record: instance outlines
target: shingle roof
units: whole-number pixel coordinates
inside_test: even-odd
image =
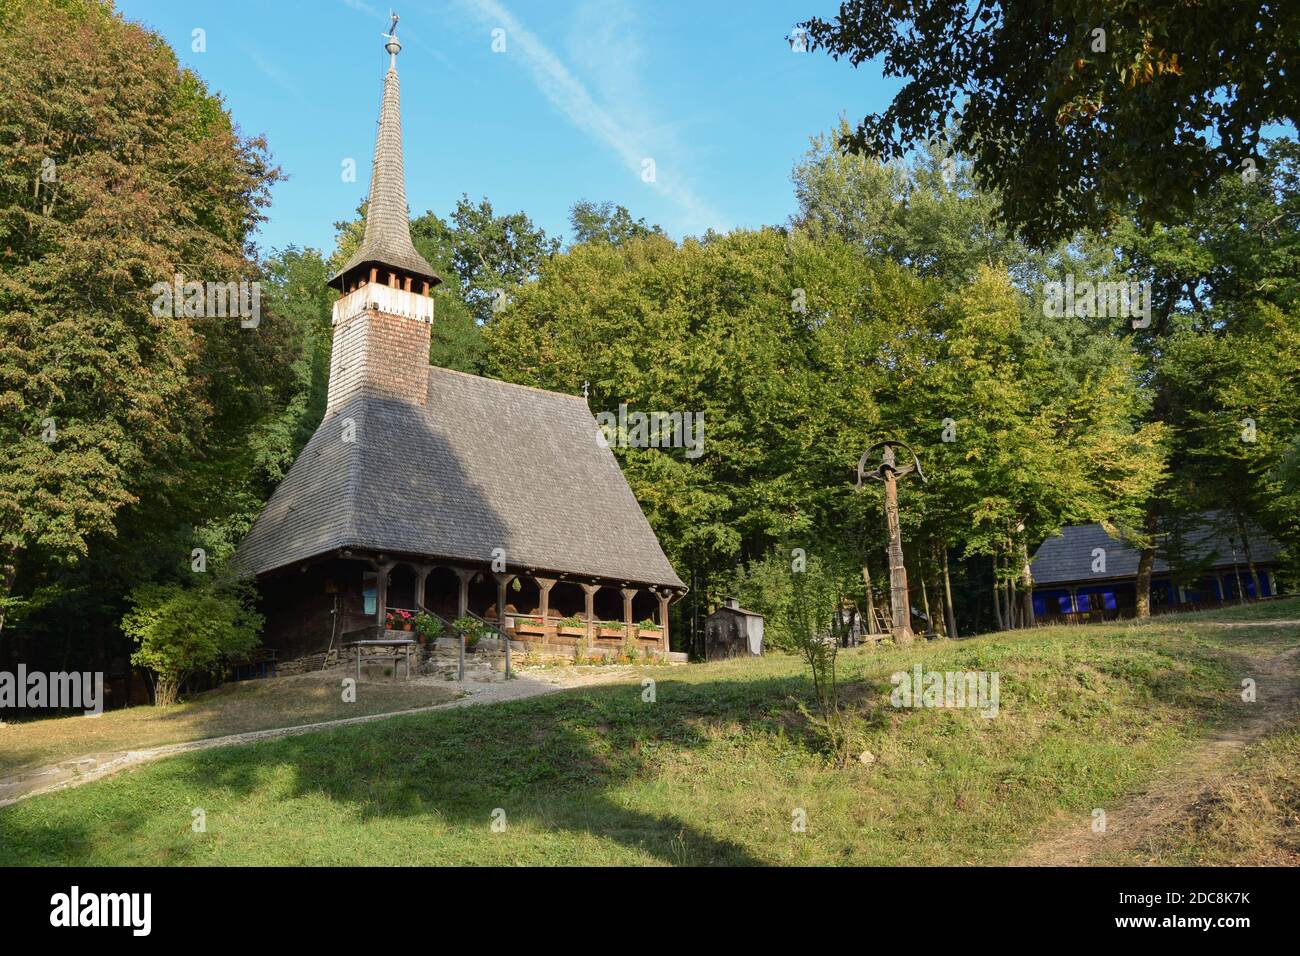
[[[663,552],[610,450],[597,442],[598,429],[584,399],[432,367],[425,406],[365,394],[354,399],[323,421],[237,550],[236,563],[257,574],[321,554],[347,548],[483,563],[493,560],[493,548],[503,548],[508,569],[526,568],[656,586],[684,587]],[[355,442],[342,441],[347,419],[355,424]]]
[[[1136,577],[1140,553],[1125,542],[1112,538],[1097,524],[1064,527],[1061,535],[1046,539],[1036,552],[1030,564],[1035,585],[1070,583]],[[1209,560],[1211,568],[1233,567],[1233,560],[1228,537],[1235,537],[1235,530],[1223,530],[1231,526],[1218,512],[1204,514],[1202,523],[1184,534],[1183,547],[1189,558],[1199,561]],[[1253,559],[1257,564],[1277,560],[1280,548],[1276,541],[1254,525],[1248,524]],[[1098,547],[1106,551],[1105,573],[1092,572],[1093,552]],[[1158,574],[1169,572],[1168,562],[1157,552],[1152,571]],[[1239,540],[1236,545],[1239,564],[1244,568],[1245,560]]]
[[[394,57],[385,77],[379,125],[376,140],[364,233],[360,246],[343,267],[329,281],[334,283],[355,268],[370,263],[392,266],[436,284],[441,281],[427,261],[414,247],[409,230],[409,212],[405,193],[401,128],[399,80]]]

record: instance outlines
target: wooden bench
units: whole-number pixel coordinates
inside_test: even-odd
[[[406,679],[410,681],[411,673],[410,651],[417,641],[410,639],[386,639],[382,640],[360,640],[346,643],[344,647],[354,648],[356,671],[356,680],[360,682],[363,657],[368,662],[378,662],[391,661],[396,674],[397,664],[405,660],[406,666]]]

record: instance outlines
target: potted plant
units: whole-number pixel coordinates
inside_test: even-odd
[[[456,619],[453,623],[453,629],[464,635],[466,649],[472,651],[488,630],[484,623],[473,617],[467,615]]]
[[[435,616],[426,612],[419,612],[414,619],[414,626],[420,643],[432,643],[441,635],[443,628],[443,622]]]
[[[585,623],[582,619],[575,615],[571,615],[560,620],[559,625],[559,632],[566,636],[579,636],[585,634]]]
[[[648,617],[637,624],[642,636],[645,636],[651,639],[657,639],[663,629]]]

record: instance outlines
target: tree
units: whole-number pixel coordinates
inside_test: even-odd
[[[251,587],[232,584],[204,584],[193,587],[171,584],[145,584],[133,590],[129,598],[131,609],[122,620],[122,629],[137,646],[131,657],[132,663],[155,673],[155,704],[161,706],[174,704],[184,683],[190,676],[203,672],[218,673],[225,662],[245,655],[258,644],[263,618],[251,609],[254,596]]]
[[[248,244],[278,172],[270,167],[262,140],[242,138],[219,102],[155,35],[90,1],[0,3],[0,149],[0,629],[25,562],[34,571],[83,559],[94,539],[115,534],[121,511],[203,453],[196,439],[208,425],[215,401],[258,403],[263,383],[228,380],[232,363],[255,360],[252,334],[238,320],[153,315],[154,284],[184,277],[221,283],[256,278]]]
[[[813,237],[835,235],[877,257],[888,258],[928,278],[937,278],[951,287],[970,280],[978,267],[1006,263],[1022,270],[1035,261],[1028,250],[1011,238],[998,219],[998,195],[980,190],[973,180],[971,164],[940,140],[929,142],[909,164],[900,159],[885,163],[875,156],[844,150],[853,133],[843,119],[835,130],[812,138],[810,147],[791,173],[799,209],[791,218],[791,226]]]
[[[601,242],[619,245],[636,238],[645,238],[652,235],[665,236],[663,229],[657,225],[647,225],[644,218],[633,220],[626,207],[609,202],[597,203],[587,200],[580,200],[570,208],[570,222],[574,232],[574,244],[590,242]]]
[[[1300,79],[1291,67],[1300,37],[1300,7],[1266,0],[1144,4],[984,0],[970,5],[916,0],[846,0],[833,20],[813,18],[803,23],[811,47],[858,65],[881,56],[884,74],[907,80],[884,111],[864,118],[844,145],[891,159],[956,124],[955,148],[975,159],[976,180],[1001,194],[1003,217],[1035,245],[1066,238],[1085,226],[1104,227],[1134,208],[1143,220],[1168,219],[1170,210],[1186,213],[1223,173],[1244,171],[1255,161],[1261,130],[1273,123],[1300,119]]]
[[[560,248],[559,238],[550,238],[522,212],[500,215],[494,213],[490,202],[485,197],[476,206],[463,194],[452,213],[452,264],[461,281],[464,297],[480,324],[489,323],[503,303],[502,296],[508,296],[538,275],[542,263]]]
[[[808,664],[814,687],[814,700],[822,730],[837,761],[841,766],[847,761],[849,744],[842,717],[838,693],[837,657],[839,647],[843,640],[844,619],[840,611],[843,593],[836,577],[818,561],[810,562],[806,570],[793,572],[790,595],[786,608],[786,631],[794,647]]]

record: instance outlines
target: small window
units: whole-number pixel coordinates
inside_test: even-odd
[[[369,616],[375,615],[377,608],[377,572],[363,572],[363,613]]]

